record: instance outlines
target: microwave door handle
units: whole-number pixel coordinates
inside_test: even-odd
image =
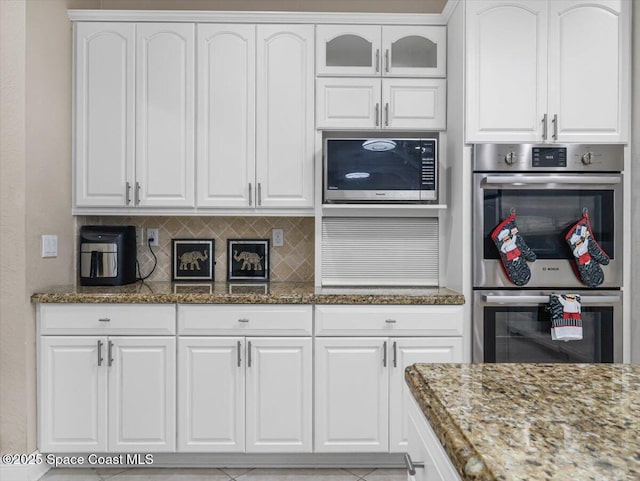
[[[549,296],[540,295],[538,296],[532,295],[528,296],[494,295],[484,295],[484,299],[487,303],[496,304],[543,304],[549,302]],[[598,304],[620,302],[622,297],[614,295],[603,295],[601,296],[580,296],[581,302],[583,304]]]
[[[595,185],[595,184],[606,185],[620,184],[622,181],[621,176],[596,176],[566,175],[543,175],[539,176],[521,175],[488,175],[483,179],[482,186],[489,185],[495,185],[508,186],[514,188],[528,184],[538,184]]]

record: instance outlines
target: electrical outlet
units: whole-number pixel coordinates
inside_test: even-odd
[[[273,229],[272,232],[272,238],[274,247],[282,247],[284,244],[284,234],[283,229]]]
[[[41,239],[42,239],[42,258],[49,257],[57,257],[58,253],[57,240],[57,235],[42,235]]]
[[[159,244],[159,229],[157,228],[147,228],[147,243],[152,246],[158,246]]]

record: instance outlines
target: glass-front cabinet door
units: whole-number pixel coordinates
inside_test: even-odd
[[[414,26],[338,25],[318,25],[316,29],[316,75],[323,76],[375,77],[381,75],[385,77],[446,77],[446,48],[447,32],[445,26]]]
[[[318,25],[316,29],[316,60],[317,64],[316,73],[319,76],[379,76],[381,68],[381,27],[369,25]]]
[[[446,77],[446,27],[442,26],[382,26],[382,35],[381,70],[383,76],[420,77]]]

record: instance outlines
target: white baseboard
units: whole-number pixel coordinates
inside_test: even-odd
[[[6,464],[0,463],[0,480],[5,481],[38,481],[51,467],[43,461],[41,464]],[[29,457],[36,458],[39,453],[36,451]]]

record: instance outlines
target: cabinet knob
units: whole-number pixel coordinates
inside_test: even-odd
[[[98,321],[101,322],[109,322],[112,320],[109,318],[99,318]]]
[[[251,321],[247,318],[240,318],[242,319],[238,319],[238,322],[247,323]]]

